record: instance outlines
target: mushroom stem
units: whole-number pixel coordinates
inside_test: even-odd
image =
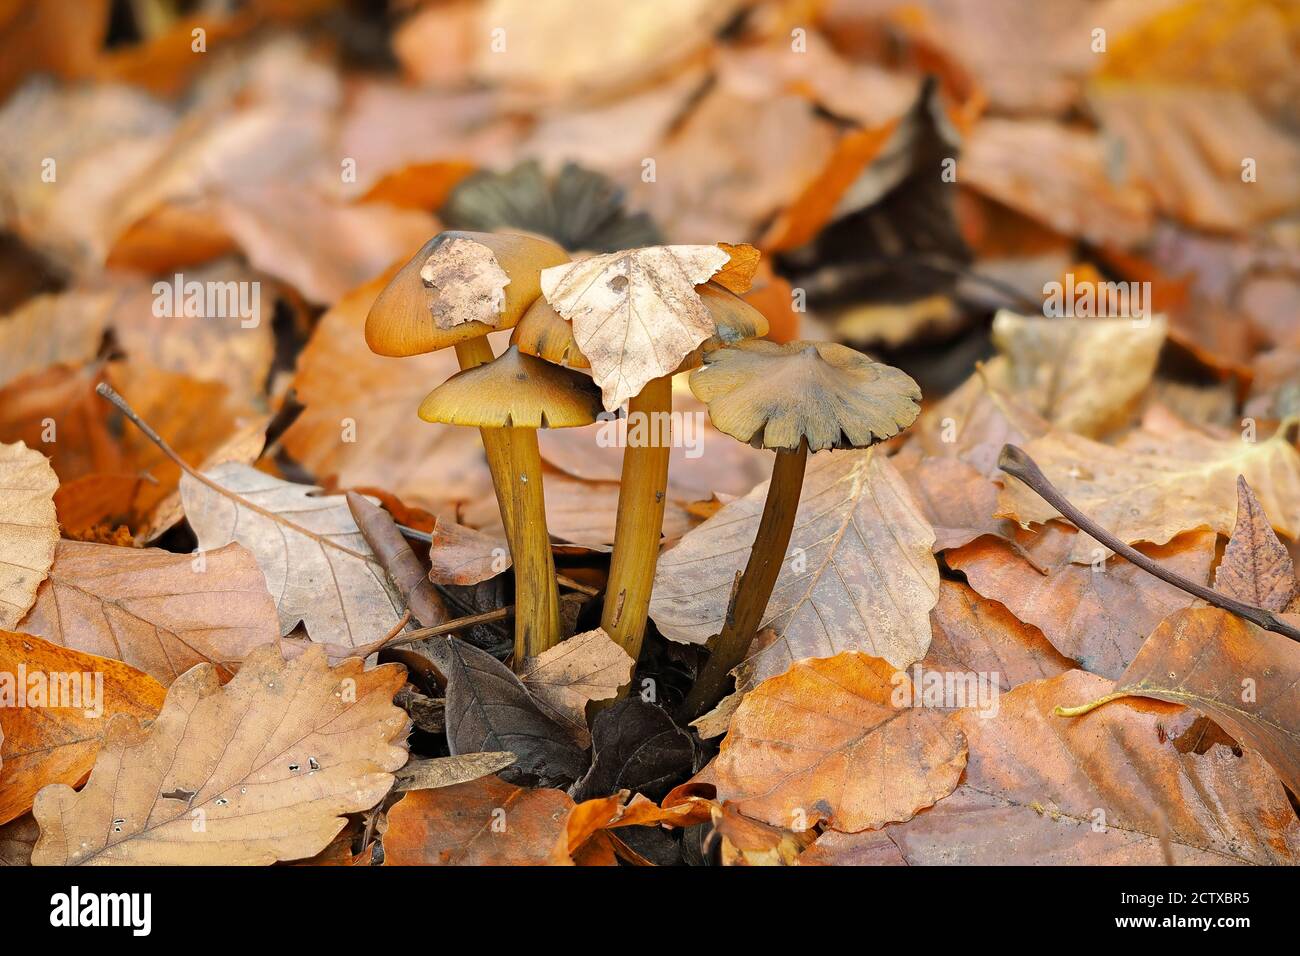
[[[510,541],[515,581],[515,634],[514,657],[516,669],[522,668],[524,662],[557,644],[561,638],[558,591],[555,568],[546,523],[541,461],[535,428],[500,428],[506,439],[510,462],[504,496],[510,499],[510,513],[518,517]]]
[[[672,413],[672,377],[664,376],[648,382],[639,394],[629,402],[629,427],[637,427],[631,423],[644,422],[646,441],[629,442],[623,457],[613,553],[601,624],[606,633],[634,659],[638,658],[647,622],[647,616],[656,567],[665,508],[671,440],[659,441],[658,423]]]
[[[503,428],[480,428],[480,434],[498,503],[507,540],[511,541],[514,525],[509,496],[504,490],[508,485],[510,470],[510,443]],[[461,369],[465,370],[493,361],[495,357],[486,336],[477,336],[455,344],[454,349]]]
[[[805,438],[796,450],[778,450],[763,511],[751,553],[728,610],[722,631],[710,643],[710,655],[682,707],[687,720],[700,716],[724,697],[730,671],[744,660],[765,612],[791,538],[804,478],[808,446]]]

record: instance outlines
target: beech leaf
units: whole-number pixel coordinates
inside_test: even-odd
[[[59,530],[54,503],[59,480],[46,457],[21,442],[0,445],[0,628],[13,628],[23,617],[36,599],[38,588],[46,576],[54,559]]]
[[[715,246],[688,245],[650,247],[598,256],[542,270],[541,285],[546,301],[571,323],[580,352],[590,361],[593,379],[601,387],[605,410],[612,411],[639,393],[650,380],[674,373],[686,357],[715,332],[713,319],[693,287],[708,280],[731,260],[727,252]]]

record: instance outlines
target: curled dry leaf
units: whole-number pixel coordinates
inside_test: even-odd
[[[773,825],[803,830],[822,820],[833,829],[854,832],[906,819],[952,792],[966,763],[966,743],[959,728],[948,722],[940,710],[897,703],[913,699],[912,683],[883,660],[852,652],[829,658],[797,662],[787,673],[763,682],[748,693],[737,710],[713,769],[719,800],[732,802],[740,812]]]
[[[450,615],[441,597],[427,578],[423,566],[386,510],[374,504],[363,495],[350,491],[345,496],[350,511],[367,543],[388,575],[390,581],[405,600],[414,619],[423,627],[434,627],[448,620]]]
[[[383,839],[386,866],[433,865],[572,865],[568,852],[568,820],[575,803],[563,791],[551,789],[525,789],[493,775],[453,786],[409,792],[388,811],[388,827]]]
[[[569,638],[526,662],[520,676],[523,683],[537,701],[558,720],[567,725],[580,743],[588,739],[586,707],[589,702],[614,697],[619,688],[630,681],[635,662],[625,650],[611,639],[603,629],[597,628]]]
[[[590,360],[593,378],[601,388],[605,410],[611,411],[638,394],[650,380],[673,373],[692,351],[715,332],[712,317],[694,289],[728,264],[729,254],[717,246],[654,246],[599,256],[542,270],[540,283],[547,302],[571,323],[580,352]]]
[[[1158,579],[1118,555],[1093,565],[1073,564],[1070,558],[1079,531],[1053,520],[1036,533],[1019,530],[1013,544],[987,536],[945,554],[950,567],[965,574],[973,590],[1008,607],[1019,619],[1040,629],[1057,650],[1087,670],[1115,679],[1133,658],[1152,629],[1169,614],[1192,604],[1195,599],[1184,591]],[[1140,552],[1189,579],[1205,585],[1215,556],[1216,536],[1209,532],[1189,532],[1163,545],[1139,545]]]
[[[873,449],[819,454],[809,463],[789,548],[761,626],[775,629],[780,639],[752,655],[739,669],[738,688],[746,689],[789,668],[794,661],[859,649],[903,668],[924,656],[930,640],[929,612],[938,597],[939,571],[931,550],[935,536],[896,469],[884,455]],[[671,640],[702,644],[721,629],[735,576],[745,565],[767,495],[766,483],[727,505],[660,558],[649,612],[661,632]]]
[[[1215,574],[1214,587],[1221,593],[1272,611],[1285,611],[1295,598],[1298,590],[1294,564],[1289,552],[1276,535],[1263,508],[1243,476],[1237,476],[1238,503],[1235,527]]]
[[[1215,747],[1203,755],[1179,752],[1163,727],[1180,716],[1182,709],[1156,701],[1121,701],[1074,720],[1053,715],[1054,707],[1100,697],[1112,687],[1108,680],[1078,670],[1021,686],[1001,697],[998,714],[989,720],[968,709],[950,718],[967,735],[969,758],[963,783],[950,795],[911,820],[867,834],[824,834],[801,858],[801,863],[922,864],[1293,864],[1300,860],[1300,827],[1280,782],[1261,758],[1248,751],[1238,758],[1228,748]]]
[[[48,573],[54,558],[60,531],[53,500],[60,481],[45,456],[20,442],[0,445],[0,628],[12,628],[21,620],[36,599],[38,588]]]
[[[514,754],[507,752],[487,752],[411,761],[396,772],[396,791],[408,791],[441,788],[469,782],[497,772],[511,765],[516,759]]]
[[[1300,694],[1300,645],[1284,637],[1263,630],[1225,611],[1207,606],[1181,610],[1167,617],[1154,631],[1106,698],[1130,695],[1148,697],[1186,705],[1210,716],[1239,742],[1261,753],[1293,793],[1300,794]]]
[[[42,832],[32,860],[37,865],[102,864],[207,865],[258,865],[309,857],[323,849],[346,824],[343,814],[363,811],[377,804],[393,785],[393,772],[406,762],[406,715],[391,702],[404,680],[404,669],[388,664],[366,672],[357,658],[329,668],[323,650],[314,649],[289,662],[282,659],[278,647],[270,646],[251,654],[236,677],[223,687],[213,666],[199,664],[173,683],[155,723],[143,730],[130,717],[114,717],[87,785],[79,792],[58,784],[38,793],[33,811]]]
[[[286,482],[239,463],[225,463],[203,474],[229,493],[223,494],[185,474],[180,489],[185,512],[203,550],[218,548],[237,540],[255,555],[278,611],[282,636],[288,634],[301,620],[314,640],[358,648],[386,636],[398,623],[404,603],[388,580],[360,532],[343,496],[318,496],[316,487]]]
[[[1300,454],[1280,431],[1265,441],[1219,440],[1184,427],[1176,433],[1133,433],[1119,446],[1104,445],[1081,436],[1054,431],[1023,446],[1025,451],[1070,502],[1125,543],[1166,544],[1181,532],[1205,529],[1228,535],[1234,524],[1237,475],[1244,475],[1278,530],[1292,538],[1300,536]],[[999,514],[1014,518],[1024,525],[1041,524],[1060,515],[1019,480],[1007,478],[999,498]],[[1082,532],[1076,536],[1070,559],[1089,564],[1100,544]]]
[[[90,771],[111,718],[120,712],[142,720],[152,719],[163,705],[164,688],[147,675],[121,662],[70,650],[27,635],[0,631],[0,823],[5,823],[28,811],[39,789],[54,782],[76,787]]]
[[[165,687],[197,663],[210,663],[222,681],[230,679],[244,658],[257,647],[277,641],[280,635],[274,604],[253,554],[236,543],[204,553],[201,558],[154,549],[130,549],[101,544],[60,540],[49,578],[43,583],[31,612],[18,624],[21,630],[70,649],[121,661],[145,672]]]

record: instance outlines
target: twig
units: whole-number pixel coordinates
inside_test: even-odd
[[[595,596],[600,593],[600,589],[586,585],[562,574],[556,573],[556,579],[559,584],[567,589],[591,596]],[[433,544],[433,535],[398,523],[398,530],[406,537],[426,543]]]
[[[183,472],[207,487],[242,506],[270,520],[286,526],[324,546],[332,547],[358,559],[376,564],[380,563],[371,555],[365,555],[289,521],[277,514],[254,503],[208,478],[185,462],[157,432],[132,409],[122,396],[106,383],[101,382],[96,388],[97,393],[112,404],[170,459],[180,467]]]
[[[512,615],[514,611],[513,604],[497,609],[451,620],[436,626],[408,631],[399,635],[393,639],[377,642],[378,646],[373,645],[367,650],[367,654],[380,649],[386,649],[449,633],[476,625],[501,620]]]
[[[1267,630],[1300,642],[1300,630],[1287,623],[1270,611],[1229,597],[1181,576],[1149,558],[1118,539],[1076,508],[1047,478],[1033,459],[1017,446],[1006,444],[1002,449],[998,463],[1000,469],[1021,481],[1077,527],[1116,553],[1160,579],[1214,606],[1235,614]]]

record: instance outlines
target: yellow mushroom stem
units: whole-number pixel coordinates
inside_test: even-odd
[[[670,421],[672,402],[672,377],[664,376],[649,382],[629,403],[628,424],[637,441],[629,440],[623,458],[613,553],[601,624],[606,633],[634,659],[638,658],[645,631],[660,542],[666,499],[671,438],[659,433],[659,423]]]
[[[498,429],[505,436],[509,464],[503,497],[510,499],[509,513],[517,517],[510,541],[515,581],[515,632],[514,659],[516,670],[520,670],[526,660],[561,642],[558,589],[555,568],[546,523],[541,461],[535,428],[509,428]]]
[[[808,451],[807,441],[803,439],[797,449],[777,451],[766,501],[751,553],[726,616],[722,631],[709,642],[710,655],[681,709],[688,720],[699,716],[715,705],[725,694],[730,671],[744,660],[763,618],[790,541],[801,494]]]
[[[509,440],[503,428],[481,428],[480,432],[508,543],[512,540],[514,524],[509,497],[505,490],[509,482],[510,464]],[[486,336],[477,336],[455,344],[454,348],[461,370],[466,370],[493,361],[495,357]]]

